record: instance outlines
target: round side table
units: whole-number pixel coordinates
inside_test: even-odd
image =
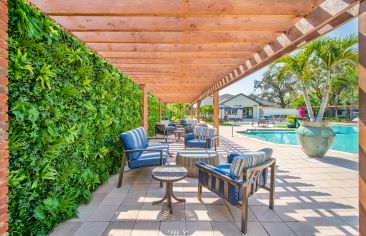
[[[192,178],[197,178],[198,170],[196,166],[195,165],[196,162],[203,161],[207,163],[212,165],[216,165],[220,164],[219,156],[218,152],[212,150],[206,149],[185,149],[187,150],[178,151],[176,158],[176,164],[179,166],[185,167],[188,171],[188,176]]]
[[[166,184],[166,193],[164,197],[160,200],[152,202],[153,205],[163,203],[166,199],[168,204],[169,212],[171,214],[173,213],[172,204],[172,198],[179,202],[183,202],[187,201],[185,199],[181,199],[176,197],[173,192],[173,183],[181,180],[185,178],[188,174],[187,170],[183,167],[175,166],[159,166],[161,167],[157,167],[152,170],[152,177],[157,180],[161,182],[165,182]]]

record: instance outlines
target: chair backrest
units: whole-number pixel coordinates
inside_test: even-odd
[[[203,127],[199,126],[195,126],[193,131],[195,138],[201,138],[205,139],[207,138],[211,138],[215,137],[217,132],[216,128]]]
[[[166,128],[171,122],[168,120],[162,120],[158,123],[164,125]]]
[[[140,136],[143,146],[143,148],[146,148],[148,145],[148,138],[144,128],[142,127],[138,127],[140,128],[136,128],[136,129]]]
[[[197,119],[191,118],[188,118],[184,119],[180,122],[183,124],[188,124],[193,126],[197,125],[198,122]]]
[[[271,157],[273,150],[269,148],[265,148],[267,149],[262,149],[256,152],[253,152],[243,153],[234,157],[231,164],[230,173],[234,176],[238,177],[239,178],[242,174],[244,170],[261,164],[268,160]]]
[[[123,144],[125,149],[127,150],[131,150],[142,149],[146,148],[148,140],[145,132],[143,128],[141,127],[140,127],[135,129],[125,132],[120,135],[120,139]],[[138,158],[141,154],[140,152],[136,152],[134,153],[130,153],[129,152],[128,157],[129,161],[138,159]]]

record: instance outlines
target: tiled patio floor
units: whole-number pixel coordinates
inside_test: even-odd
[[[330,152],[326,158],[307,158],[298,147],[292,147],[265,143],[253,140],[237,134],[231,138],[231,127],[221,127],[222,142],[218,152],[224,157],[228,151],[237,150],[241,151],[256,150],[265,147],[272,147],[278,164],[276,187],[275,211],[271,211],[268,207],[268,195],[267,191],[261,191],[250,199],[248,235],[260,236],[265,235],[358,235],[358,165],[356,156]],[[174,214],[169,215],[165,205],[151,205],[153,201],[160,199],[164,194],[164,188],[160,188],[158,183],[150,177],[152,167],[126,172],[122,188],[116,189],[118,175],[112,177],[94,193],[92,201],[87,205],[80,206],[79,217],[59,225],[51,235],[81,235],[85,236],[102,235],[136,235],[140,236],[155,235],[197,235],[201,236],[210,235],[241,235],[239,225],[240,213],[238,209],[227,204],[205,189],[203,203],[197,201],[197,180],[188,178],[175,184],[174,189],[177,196],[186,198],[187,203],[173,203]],[[171,145],[171,150],[176,151],[184,147],[182,143]]]

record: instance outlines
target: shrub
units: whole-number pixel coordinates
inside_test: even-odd
[[[287,118],[287,123],[294,123],[296,121],[297,117],[296,115],[288,115]]]

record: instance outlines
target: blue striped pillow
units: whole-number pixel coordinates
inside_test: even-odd
[[[271,157],[273,150],[269,148],[265,148],[258,151],[259,152],[254,152],[242,154],[234,157],[230,168],[230,173],[231,175],[237,177],[235,178],[239,178],[244,169],[259,165],[263,163],[269,159]]]

